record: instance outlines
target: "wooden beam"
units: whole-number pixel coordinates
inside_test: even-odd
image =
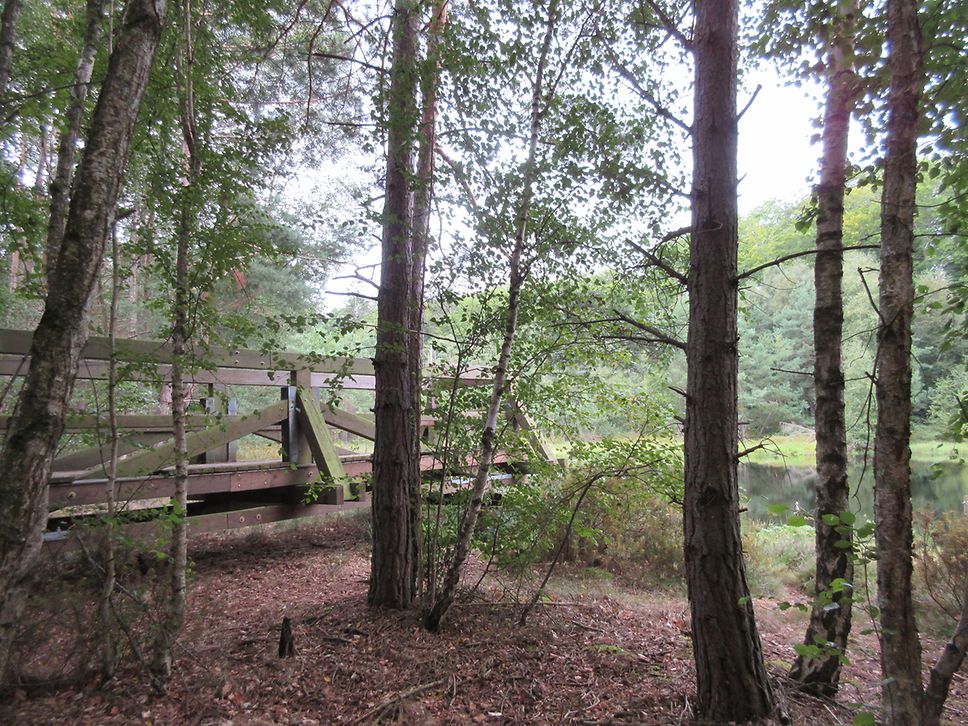
[[[250,415],[233,417],[223,420],[222,425],[187,435],[188,454],[190,458],[249,434],[255,433],[286,418],[289,404],[287,401],[281,401]],[[166,442],[160,446],[120,459],[117,466],[117,476],[127,477],[147,475],[174,464],[175,454],[173,444]],[[76,478],[94,478],[103,475],[104,467],[98,466],[84,473]]]
[[[300,384],[297,388],[298,411],[302,432],[309,446],[316,464],[321,473],[332,478],[336,486],[342,489],[345,497],[351,497],[347,476],[319,406],[311,389]]]
[[[281,466],[279,462],[272,462],[272,468],[255,468],[248,470],[218,471],[218,465],[194,465],[190,467],[189,496],[207,494],[253,491],[268,489],[303,486],[317,479],[318,469],[314,466],[300,469]],[[105,502],[106,480],[102,478],[58,483],[52,483],[50,489],[51,507],[60,508],[68,506],[97,504]],[[161,474],[147,477],[122,478],[118,480],[118,500],[122,502],[171,497],[174,493],[174,479],[169,475]],[[259,462],[250,462],[253,467],[261,466]]]
[[[373,363],[367,359],[322,356],[292,352],[267,353],[262,351],[244,349],[206,348],[199,345],[193,362],[191,351],[188,357],[188,366],[266,370],[283,370],[308,369],[320,373],[374,375]],[[115,343],[116,356],[120,361],[168,364],[172,362],[172,349],[169,341],[117,339]],[[33,332],[5,329],[0,329],[0,354],[29,355]],[[89,337],[80,358],[105,361],[111,359],[111,346],[108,337]]]
[[[184,377],[185,382],[202,385],[219,383],[234,386],[277,386],[286,384],[290,373],[289,369],[253,369],[218,367],[213,370],[197,370],[187,372]],[[375,384],[373,375],[358,375],[342,377],[332,373],[312,372],[312,387],[324,388],[339,378],[341,388],[348,390],[373,390]],[[170,380],[170,365],[161,364],[153,366],[136,367],[123,373],[124,381],[166,382]],[[78,380],[108,380],[108,363],[96,360],[81,360],[78,371]],[[0,376],[22,376],[26,374],[27,366],[22,355],[6,356],[0,354]]]
[[[360,416],[338,409],[325,408],[322,412],[325,423],[332,426],[356,435],[371,441],[375,441],[375,426],[374,422]]]
[[[105,464],[111,453],[111,443],[106,443],[98,447],[94,447],[63,455],[54,460],[52,464],[52,471],[75,471]],[[150,448],[170,438],[170,432],[154,432],[152,433],[144,433],[123,437],[119,442],[118,456],[122,456]]]
[[[172,419],[170,415],[118,415],[117,420],[119,430],[143,433],[170,433],[173,429]],[[65,421],[65,432],[93,431],[98,430],[106,433],[110,430],[109,419],[106,414],[101,416],[89,415],[69,415]],[[191,430],[198,430],[216,425],[220,422],[216,416],[198,415],[191,415],[186,417],[186,427]],[[10,416],[0,416],[0,431],[6,430],[9,424]]]

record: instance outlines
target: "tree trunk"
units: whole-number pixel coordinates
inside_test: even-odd
[[[804,641],[805,645],[821,645],[824,654],[814,658],[798,656],[791,671],[791,678],[801,683],[802,688],[817,695],[832,697],[838,690],[842,656],[846,651],[851,624],[851,606],[853,591],[850,587],[833,588],[837,579],[853,585],[853,554],[851,549],[835,546],[839,540],[853,541],[849,525],[831,524],[823,520],[849,511],[848,461],[844,396],[845,385],[841,356],[843,321],[842,280],[843,276],[843,219],[849,125],[856,94],[852,64],[855,6],[849,1],[832,20],[832,42],[828,62],[828,86],[823,131],[823,152],[819,186],[815,270],[816,299],[814,313],[815,379],[816,405],[815,417],[817,478],[816,487],[816,568],[815,599]]]
[[[175,465],[169,580],[166,605],[155,644],[152,670],[159,683],[163,683],[170,678],[173,664],[173,645],[184,623],[187,603],[188,481],[189,461],[186,436],[186,411],[190,394],[185,388],[184,369],[189,338],[190,289],[189,284],[189,248],[196,211],[194,201],[201,163],[196,121],[193,78],[194,64],[192,29],[194,21],[190,0],[182,0],[182,43],[178,63],[179,94],[181,105],[180,115],[185,170],[178,215],[176,261],[173,310],[171,383]]]
[[[16,40],[16,28],[22,8],[22,0],[6,0],[0,20],[0,105],[5,102],[8,88],[13,51]],[[10,112],[7,108],[5,112]]]
[[[116,354],[116,341],[119,299],[121,290],[119,251],[116,228],[111,231],[112,280],[108,330],[110,351],[107,398],[109,421],[110,451],[106,469],[106,517],[104,527],[103,574],[99,614],[101,633],[101,651],[102,677],[105,681],[114,677],[117,661],[117,651],[113,637],[114,631],[112,624],[114,619],[113,597],[116,585],[116,556],[115,533],[117,510],[117,462],[120,442],[117,415],[118,362]]]
[[[112,223],[137,113],[146,86],[153,57],[158,44],[166,10],[166,0],[131,0],[115,51],[111,55],[76,178],[61,255],[62,263],[53,275],[40,322],[34,334],[30,355],[30,365],[0,456],[0,540],[0,673],[5,669],[13,636],[25,599],[27,582],[40,549],[47,513],[49,472],[54,452],[61,434],[81,351],[88,335],[87,324],[92,294]]]
[[[966,579],[962,603],[964,603],[960,619],[955,631],[932,670],[929,683],[925,693],[923,722],[924,726],[939,726],[952,678],[957,673],[965,659],[968,648],[968,581]]]
[[[913,232],[916,183],[916,154],[922,74],[920,29],[914,0],[889,0],[888,5],[888,41],[891,78],[888,107],[887,145],[881,207],[881,232],[878,347],[876,376],[877,418],[874,459],[878,604],[880,613],[883,719],[890,726],[920,724],[922,708],[921,650],[911,593],[912,557],[912,514],[910,476],[911,352],[911,326],[914,290],[912,276]]]
[[[437,91],[440,73],[439,60],[439,46],[442,32],[447,20],[447,0],[434,0],[427,44],[426,71],[421,82],[423,110],[421,116],[417,164],[416,188],[414,194],[413,229],[413,266],[411,277],[413,305],[411,309],[409,362],[415,394],[415,436],[413,442],[413,455],[418,462],[421,454],[420,425],[422,410],[422,366],[425,263],[430,241],[430,209],[433,198],[434,160],[436,137]],[[425,556],[422,517],[422,506],[417,506],[418,555],[417,560],[418,589]]]
[[[684,541],[688,592],[692,614],[693,648],[697,672],[699,717],[716,722],[747,721],[768,715],[775,707],[764,664],[745,572],[740,534],[737,475],[737,195],[737,123],[736,100],[737,58],[737,5],[735,0],[702,0],[695,3],[695,107],[693,127],[693,208],[688,287],[690,312],[687,351],[688,372],[685,439]]]
[[[416,123],[416,48],[418,19],[417,9],[408,0],[396,0],[393,19],[393,52],[387,113],[388,119],[386,195],[383,216],[382,265],[378,304],[377,342],[375,356],[375,435],[373,465],[372,521],[373,527],[373,550],[368,598],[369,604],[409,609],[415,596],[418,567],[420,469],[416,443],[419,394],[411,367],[411,323],[414,305],[413,194],[410,187],[413,170],[413,151]]]
[[[537,150],[543,106],[543,82],[548,56],[555,33],[558,10],[558,0],[549,0],[547,25],[536,69],[532,99],[528,157],[524,165],[522,188],[515,221],[515,238],[509,265],[509,298],[501,349],[493,380],[489,404],[481,437],[480,451],[470,503],[461,521],[452,559],[440,593],[425,619],[426,628],[437,631],[453,603],[463,566],[470,549],[470,544],[481,508],[495,451],[497,422],[508,383],[507,376],[517,323],[521,287],[523,283],[522,260],[527,233],[527,222],[530,211],[536,174]]]
[[[48,278],[57,262],[68,214],[69,196],[77,145],[95,59],[100,43],[104,21],[105,0],[87,0],[86,19],[84,40],[75,70],[70,102],[67,109],[65,125],[59,138],[56,170],[50,184],[50,214],[48,226],[46,257]]]

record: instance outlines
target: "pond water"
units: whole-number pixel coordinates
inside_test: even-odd
[[[812,512],[814,508],[816,473],[813,468],[789,467],[746,463],[739,466],[739,480],[741,495],[745,495],[749,516],[756,520],[775,522],[780,520],[769,513],[768,506],[786,504],[792,509],[798,504],[801,509]],[[941,512],[962,512],[968,491],[968,467],[954,462],[942,462],[934,464],[915,462],[912,466],[912,489],[914,509]],[[851,503],[855,512],[871,518],[873,510],[873,470],[869,464],[865,472],[863,464],[851,464],[849,471],[852,492]]]

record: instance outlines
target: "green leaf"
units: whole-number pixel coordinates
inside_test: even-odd
[[[840,517],[836,514],[829,513],[822,515],[822,519],[823,523],[829,526],[837,526],[840,522]]]
[[[782,504],[772,504],[768,505],[767,509],[770,514],[774,516],[783,516],[789,509],[789,505],[780,503]]]
[[[873,726],[876,722],[875,715],[869,712],[860,712],[853,717],[852,726]]]
[[[847,525],[853,525],[856,520],[856,516],[853,512],[845,511],[840,514],[840,521]]]
[[[809,526],[809,522],[804,516],[800,515],[793,515],[787,519],[787,525],[793,527],[798,527]]]

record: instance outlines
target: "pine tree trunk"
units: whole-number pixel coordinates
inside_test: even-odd
[[[423,324],[425,264],[430,240],[430,209],[433,198],[434,160],[436,137],[437,91],[440,72],[439,61],[439,47],[442,32],[447,20],[447,0],[435,0],[429,32],[425,73],[421,83],[423,109],[421,116],[417,157],[417,171],[413,218],[413,266],[411,277],[413,305],[411,309],[409,362],[415,396],[415,436],[412,444],[414,458],[419,462],[421,453],[420,426],[422,410],[422,382]],[[424,548],[421,496],[417,508],[418,554],[416,567],[419,590],[421,581],[419,573],[423,572]]]
[[[816,563],[815,598],[804,642],[808,645],[824,644],[824,655],[813,658],[798,656],[791,671],[791,678],[801,683],[804,690],[831,698],[838,690],[842,656],[846,651],[851,624],[851,600],[854,591],[848,587],[834,592],[833,584],[837,579],[853,584],[852,550],[836,546],[837,541],[852,541],[851,531],[839,532],[823,518],[849,512],[848,461],[844,396],[844,378],[841,355],[843,324],[842,280],[843,276],[843,211],[846,180],[849,122],[856,95],[852,62],[855,6],[850,2],[833,17],[833,41],[828,61],[828,85],[823,131],[823,152],[819,186],[815,270],[816,299],[814,313],[816,467]],[[829,600],[820,596],[830,594]]]
[[[413,170],[413,149],[417,124],[416,99],[416,47],[418,20],[417,9],[408,0],[396,0],[392,24],[393,49],[388,106],[387,170],[385,204],[383,212],[382,268],[378,302],[377,346],[374,359],[376,432],[374,445],[372,510],[373,546],[368,603],[402,609],[409,608],[415,596],[418,571],[420,468],[417,453],[419,393],[411,366],[411,323],[414,306],[413,194],[410,187]]]
[[[685,444],[684,541],[688,593],[692,614],[693,648],[697,672],[699,717],[714,722],[747,721],[768,715],[775,707],[764,664],[745,573],[740,532],[737,475],[737,221],[737,122],[736,99],[737,65],[737,5],[735,0],[700,0],[695,3],[695,107],[693,127],[693,209],[688,286],[690,311],[687,350],[688,375]]]
[[[48,226],[46,257],[48,278],[57,261],[67,219],[70,190],[77,145],[95,59],[100,43],[105,14],[104,10],[105,0],[87,0],[84,40],[75,70],[70,102],[67,109],[66,122],[59,139],[56,170],[50,184],[50,214]]]
[[[881,232],[878,347],[876,378],[876,394],[878,407],[874,459],[878,603],[880,614],[883,719],[890,726],[913,726],[921,722],[923,692],[921,670],[921,648],[916,624],[911,587],[912,565],[912,513],[910,475],[911,351],[911,323],[913,312],[913,232],[916,184],[916,155],[922,75],[920,33],[915,0],[889,0],[888,5],[888,41],[891,78],[888,106],[887,146],[881,207]]]
[[[112,53],[87,137],[84,156],[78,169],[61,255],[63,263],[53,275],[45,303],[44,313],[33,337],[30,365],[0,456],[0,544],[0,673],[6,668],[14,633],[26,596],[26,585],[40,549],[47,516],[48,484],[51,462],[61,433],[87,331],[91,300],[114,215],[136,117],[144,92],[166,12],[166,0],[131,0],[115,49]]]

